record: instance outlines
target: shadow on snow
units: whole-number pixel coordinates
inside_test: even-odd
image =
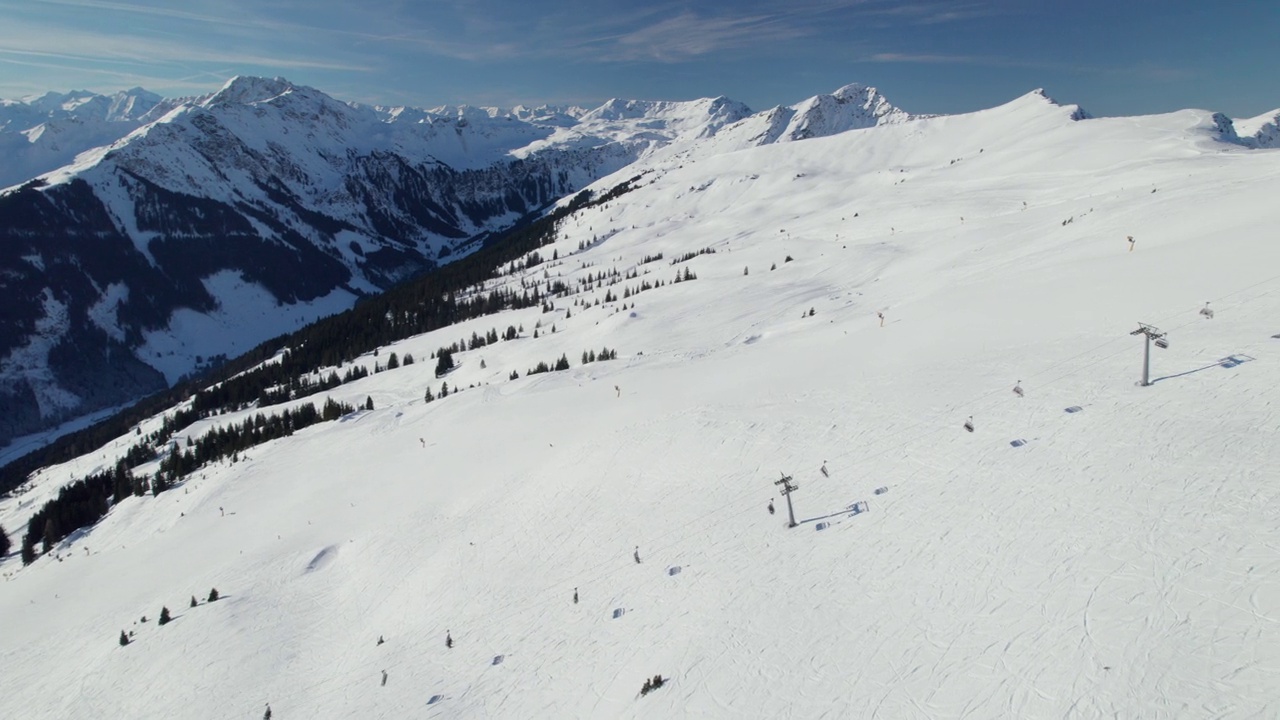
[[[1217,367],[1229,369],[1235,368],[1241,364],[1254,360],[1251,356],[1240,354],[1233,354],[1211,364],[1179,373],[1160,377],[1152,380],[1152,384],[1165,380],[1181,377]]]

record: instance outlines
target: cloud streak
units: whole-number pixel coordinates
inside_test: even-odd
[[[12,56],[30,56],[55,57],[84,64],[86,71],[91,71],[90,63],[117,64],[132,64],[144,66],[208,63],[250,65],[291,69],[305,68],[352,71],[364,71],[370,69],[367,65],[279,53],[266,54],[250,50],[240,50],[224,45],[218,48],[212,44],[127,34],[99,32],[15,21],[0,26],[0,54]]]
[[[322,25],[265,17],[251,7],[229,14],[218,14],[103,0],[40,0],[41,4],[170,19],[198,26],[216,26],[226,33],[245,40],[262,41],[283,40],[319,45],[336,38],[360,41],[372,44],[387,43],[415,47],[439,56],[464,60],[476,60],[511,57],[519,54],[512,43],[449,37],[402,15],[383,16],[373,8],[346,16],[346,25]],[[382,26],[395,30],[385,30],[372,27],[375,18],[383,19]],[[512,26],[513,31],[524,29]]]
[[[939,64],[944,65],[967,65],[1006,68],[1017,68],[1082,74],[1123,75],[1165,82],[1177,82],[1189,80],[1198,75],[1193,71],[1146,63],[1133,66],[1111,66],[1060,62],[991,56],[917,53],[882,52],[866,56],[863,61],[873,63]]]
[[[609,21],[560,18],[537,35],[536,42],[520,48],[535,55],[598,59],[611,62],[645,62],[676,63],[694,60],[719,53],[761,49],[828,34],[833,26],[862,27],[889,24],[906,25],[943,24],[994,13],[988,3],[928,2],[893,0],[799,0],[783,5],[756,1],[727,4],[723,13],[689,11],[684,3],[649,6],[639,12],[609,14]]]
[[[609,47],[604,48],[604,59],[617,61],[648,60],[667,63],[683,61],[700,56],[723,51],[741,49],[763,43],[791,40],[804,36],[805,32],[772,16],[718,17],[704,17],[686,12],[681,14],[618,36]]]

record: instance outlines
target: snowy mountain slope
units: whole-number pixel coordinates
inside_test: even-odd
[[[135,88],[108,96],[82,91],[60,94],[51,92],[39,97],[25,100],[0,100],[0,188],[12,186],[69,163],[81,152],[114,142],[138,127],[161,115],[177,103],[140,88]]]
[[[1280,147],[1280,109],[1251,118],[1233,120],[1234,128],[1245,144],[1252,147],[1269,148]]]
[[[0,442],[97,409],[125,403],[212,364],[210,359],[236,355],[273,336],[352,305],[356,299],[478,248],[481,241],[597,179],[676,144],[689,146],[750,115],[747,107],[721,97],[688,102],[610,101],[598,109],[372,108],[343,102],[280,78],[236,77],[210,96],[161,103],[139,93],[114,99],[78,94],[58,108],[99,106],[104,118],[134,118],[137,129],[104,147],[84,148],[75,161],[0,195],[0,232],[5,291],[16,300],[0,328],[0,397],[16,410],[0,420]],[[264,301],[280,308],[272,317],[248,323],[239,308]],[[829,109],[809,134],[841,131],[851,124]],[[52,98],[24,107],[28,113],[54,113]],[[880,99],[875,111],[902,115]]]
[[[818,95],[791,106],[781,106],[750,115],[720,130],[714,139],[695,143],[673,143],[666,153],[682,157],[702,157],[745,148],[833,135],[852,130],[905,122],[915,117],[892,105],[874,88],[851,83],[828,95]]]
[[[1280,431],[1274,396],[1279,380],[1280,249],[1271,241],[1280,155],[1222,142],[1210,112],[1073,121],[1071,111],[1034,94],[977,114],[923,120],[711,157],[646,174],[643,187],[563,222],[558,261],[533,268],[525,280],[636,270],[640,277],[557,300],[553,313],[532,308],[469,321],[381,349],[422,357],[470,332],[522,324],[523,337],[459,354],[450,387],[478,386],[424,404],[423,388],[441,385],[425,360],[337,388],[334,397],[376,406],[209,467],[162,496],[126,499],[101,522],[25,568],[10,556],[0,588],[0,665],[18,692],[0,696],[0,715],[36,718],[143,717],[278,717],[1269,717],[1277,712],[1280,592],[1274,458]],[[0,501],[0,524],[12,533],[64,481],[112,464],[132,437],[41,475],[22,493]],[[1140,387],[1139,320],[1167,330],[1170,348],[1152,351],[1152,387]],[[697,277],[606,303],[603,296],[687,269]],[[773,483],[781,472],[794,476],[797,528],[785,528],[786,506]],[[619,360],[580,365],[579,352],[603,346],[619,349]],[[572,369],[527,377],[527,368],[565,353]],[[197,422],[175,440],[241,419],[234,415]],[[658,672],[668,683],[640,698],[640,683]],[[156,627],[162,604],[176,620]]]

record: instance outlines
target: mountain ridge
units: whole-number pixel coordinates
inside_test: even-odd
[[[451,115],[346,103],[285,78],[236,77],[208,96],[150,103],[152,95],[121,96],[115,104],[139,115],[110,126],[121,135],[100,147],[82,149],[72,162],[0,193],[0,234],[7,287],[18,299],[0,334],[0,393],[19,411],[0,421],[0,440],[151,392],[306,321],[339,311],[363,297],[448,261],[603,176],[676,147],[692,147],[751,117],[749,107],[722,97],[679,102],[613,100],[593,110],[559,109],[528,113],[544,125],[498,109],[455,107]],[[86,397],[82,382],[67,384],[104,361],[117,364],[115,390]],[[824,105],[807,134],[835,133],[853,125]],[[41,107],[96,108],[105,102],[78,94],[43,99]],[[278,306],[284,323],[263,316],[248,324],[243,309],[251,296],[256,305]],[[885,101],[874,111],[891,113]]]

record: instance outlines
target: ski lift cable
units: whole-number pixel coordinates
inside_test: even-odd
[[[742,510],[726,518],[731,519],[751,511],[758,500],[758,490],[743,494],[741,499],[720,506],[662,534],[656,539],[665,539],[695,523],[700,523],[722,512],[744,506]],[[546,599],[535,602],[532,607],[522,602],[519,607],[513,606],[495,620],[502,622],[522,613],[526,613],[541,605],[554,602],[552,592],[562,592],[572,578],[552,584],[535,595],[549,595]],[[278,700],[294,698],[318,688],[326,688],[320,696],[327,696],[338,690],[347,691],[366,681],[324,680],[282,696],[277,696]],[[1055,384],[1099,363],[1129,351],[1127,346],[1074,368],[1042,384],[1046,386]],[[587,570],[595,574],[586,576],[587,581],[601,580],[621,572],[625,566],[617,565],[615,560],[604,560]],[[855,455],[864,459],[878,457],[893,450],[899,450],[917,438],[913,437],[895,445],[886,447],[871,455],[849,451],[833,454],[834,458],[841,459]],[[1036,377],[1065,363],[1098,351],[1119,340],[1104,343],[1062,361],[1057,362],[1032,376]],[[1278,275],[1220,297],[1221,300],[1280,279]],[[657,546],[657,550],[666,550],[677,546],[692,536],[685,534],[664,545]],[[924,424],[935,424],[935,419],[922,420],[894,434],[901,436]],[[1003,390],[993,390],[974,399],[970,403],[981,402],[1003,393]],[[1269,296],[1272,291],[1241,302],[1236,306]],[[1162,322],[1187,312],[1181,311],[1161,318]],[[1196,322],[1187,322],[1172,328],[1178,331]],[[402,663],[386,665],[388,669],[403,667]],[[949,407],[946,412],[952,412],[963,403]],[[399,589],[401,583],[397,583],[391,592]]]
[[[993,406],[992,399],[1004,395],[1005,389],[994,389],[968,400],[953,404],[894,433],[899,436],[909,433],[922,426],[934,426],[963,407],[974,409],[980,412]],[[1079,366],[1038,385],[1044,387],[1051,386],[1088,368],[1129,351],[1128,344],[1123,344],[1119,349]],[[1038,377],[1064,364],[1077,360],[1116,344],[1122,343],[1128,338],[1116,337],[1051,365],[1026,377]],[[889,452],[901,449],[917,438],[912,438],[869,453],[852,450],[834,452],[835,459],[859,458],[863,460],[877,458]],[[1279,274],[1233,291],[1217,298],[1212,302],[1218,302],[1255,288],[1280,280]],[[1158,318],[1161,323],[1186,315],[1188,311],[1183,309]],[[1171,328],[1175,331],[1198,324],[1198,320],[1190,320]],[[1270,295],[1273,290],[1253,298],[1236,303],[1236,307]]]
[[[583,583],[584,574],[580,571],[574,577],[558,580],[530,595],[547,597],[530,603],[509,604],[495,620],[499,624],[519,615],[536,610],[538,606],[549,604],[573,582],[575,588]],[[739,499],[721,505],[658,536],[653,540],[663,540],[729,510],[738,510],[724,519],[732,519],[752,511],[759,500],[759,490],[745,491]],[[366,684],[373,680],[329,678],[272,698],[273,703],[306,695],[326,697],[340,691],[346,694],[361,684]],[[586,570],[585,582],[603,580],[626,570],[630,566],[612,559],[600,561]],[[894,450],[900,450],[920,438],[914,436],[872,453],[845,451],[831,453],[828,457],[837,460],[853,457],[868,459],[876,458]],[[1078,366],[1039,385],[1047,387],[1078,374],[1084,370],[1130,350],[1127,346]],[[1116,337],[1063,360],[1058,361],[1027,377],[1038,377],[1062,365],[1095,353],[1123,340]],[[950,414],[960,407],[976,405],[981,410],[991,405],[985,402],[1006,392],[1004,388],[984,393],[968,401],[954,404],[940,412]],[[1255,288],[1280,280],[1280,275],[1276,275],[1218,297],[1212,302],[1218,302]],[[932,416],[893,433],[899,437],[925,425],[937,425],[939,412]],[[671,549],[693,538],[693,533],[683,533],[664,545],[649,545],[660,551]],[[1268,292],[1236,303],[1236,307],[1261,299],[1275,291]],[[1181,310],[1158,319],[1161,323],[1183,315],[1189,311]],[[406,667],[404,661],[395,663],[381,663],[388,670]],[[401,577],[384,597],[388,597],[404,585]],[[1173,327],[1174,332],[1198,323],[1194,320]],[[629,592],[644,583],[632,583],[622,591]],[[254,712],[261,704],[256,700],[248,713]],[[474,679],[467,687],[476,685]],[[323,692],[312,692],[323,687]]]

